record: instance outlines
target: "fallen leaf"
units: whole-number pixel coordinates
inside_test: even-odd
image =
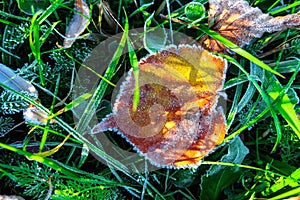
[[[0,63],[0,82],[5,85],[15,90],[24,92],[31,95],[32,96],[37,98],[38,96],[38,92],[34,86],[23,78],[15,74],[13,70],[3,64]]]
[[[112,113],[108,115],[98,124],[92,130],[92,134],[101,134],[107,130],[114,131],[126,139],[134,148],[139,153],[144,156],[155,166],[171,168],[197,168],[201,163],[203,158],[213,151],[223,140],[227,132],[224,111],[222,104],[219,100],[222,94],[222,88],[224,83],[227,66],[227,61],[210,53],[199,46],[180,45],[178,46],[171,46],[155,54],[153,54],[139,61],[139,73],[138,80],[140,92],[140,100],[135,112],[133,108],[135,85],[135,80],[132,67],[120,88],[119,94],[115,101]]]
[[[20,196],[8,195],[0,195],[0,200],[24,200],[24,198]]]
[[[24,92],[28,94],[34,99],[38,99],[38,92],[34,86],[23,78],[15,74],[14,71],[3,64],[0,63],[0,82],[2,87],[5,86],[13,89],[19,92]],[[34,106],[35,105],[30,104],[28,108],[26,108],[23,112],[24,118],[25,120],[35,124],[46,124],[48,120],[52,123],[56,123],[57,121],[53,119],[48,119],[48,114],[44,111],[39,108]]]
[[[300,12],[295,13],[284,16],[273,17],[268,14],[264,14],[259,8],[255,7],[251,7],[247,1],[243,0],[209,0],[209,14],[208,23],[211,29],[228,39],[237,45],[242,47],[243,46],[250,43],[252,39],[261,37],[265,32],[272,32],[281,31],[288,28],[300,28]],[[204,48],[208,50],[218,52],[227,53],[228,51],[224,45],[216,40],[209,37],[210,36],[206,36],[201,38],[200,42]]]
[[[70,48],[77,38],[80,35],[84,32],[89,23],[90,14],[88,5],[82,0],[76,0],[75,5],[75,10],[79,13],[75,13],[67,29],[66,36],[65,40],[64,38],[63,47],[66,48]]]

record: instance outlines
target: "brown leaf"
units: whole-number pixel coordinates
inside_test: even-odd
[[[251,7],[247,1],[243,0],[227,0],[229,1],[221,0],[209,0],[210,9],[208,22],[212,29],[239,46],[242,46],[246,44],[249,44],[252,39],[261,37],[265,32],[270,32],[281,31],[287,28],[300,28],[300,12],[284,16],[273,17],[268,14],[264,14],[259,8]],[[225,53],[227,51],[225,46],[219,42],[213,39],[208,36],[204,36],[200,41],[203,46],[210,51],[221,52]]]
[[[88,5],[82,0],[76,0],[75,5],[75,10],[80,13],[75,13],[70,23],[68,29],[67,27],[66,37],[64,40],[63,47],[66,48],[70,48],[75,41],[77,36],[81,35],[89,24],[89,22],[90,14]]]
[[[133,95],[135,88],[135,81],[132,68],[129,72],[125,80],[122,84],[119,94],[114,104],[113,113],[110,114],[92,129],[93,134],[102,133],[108,130],[115,131],[124,137],[127,141],[133,145],[136,150],[147,158],[153,164],[157,166],[173,168],[183,168],[198,167],[201,163],[202,158],[206,156],[218,145],[222,142],[227,132],[224,111],[220,103],[219,99],[225,78],[225,72],[227,68],[227,61],[219,57],[215,56],[199,46],[179,45],[178,47],[171,46],[155,54],[152,54],[145,58],[139,61],[139,75],[138,79],[140,90],[140,95],[139,104],[136,110],[133,110]]]

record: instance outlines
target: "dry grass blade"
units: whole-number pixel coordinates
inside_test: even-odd
[[[78,13],[75,13],[70,23],[66,33],[66,37],[64,40],[63,47],[66,48],[70,48],[75,41],[78,36],[81,35],[89,24],[89,22],[90,14],[88,5],[82,0],[76,0],[75,4],[75,8]]]
[[[99,15],[99,24],[101,25],[102,18],[102,14],[104,18],[108,24],[111,28],[112,30],[116,30],[118,25],[117,23],[118,23],[116,19],[114,17],[113,12],[110,7],[108,3],[104,1],[100,1],[99,10],[101,10],[101,13]]]

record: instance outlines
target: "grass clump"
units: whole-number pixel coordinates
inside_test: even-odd
[[[257,198],[280,199],[299,195],[300,176],[299,171],[299,140],[300,136],[299,117],[299,98],[300,80],[298,72],[300,67],[298,29],[287,29],[277,33],[266,33],[260,38],[256,38],[242,49],[235,46],[225,38],[212,32],[207,22],[208,12],[200,22],[185,15],[185,7],[192,2],[183,0],[175,1],[115,1],[111,2],[87,0],[90,11],[89,25],[80,38],[76,40],[70,48],[62,48],[65,32],[75,11],[73,1],[54,0],[46,5],[35,5],[33,1],[28,1],[28,5],[19,6],[21,1],[3,3],[0,11],[1,62],[15,71],[17,75],[32,83],[40,91],[38,100],[21,93],[13,93],[1,88],[0,101],[0,167],[1,177],[0,194],[17,195],[32,199],[183,199],[252,199]],[[226,113],[228,132],[225,142],[204,160],[202,165],[196,169],[161,169],[149,172],[147,163],[143,165],[145,172],[130,173],[120,161],[105,152],[105,142],[85,136],[92,127],[91,122],[95,113],[103,118],[105,113],[109,113],[114,97],[111,93],[117,83],[130,68],[135,58],[140,59],[146,55],[154,52],[167,43],[187,43],[179,38],[166,37],[177,31],[198,40],[208,34],[229,47],[237,54],[221,55],[230,63],[224,88],[228,96]],[[107,65],[97,67],[105,69],[102,74],[98,74],[102,81],[95,83],[93,90],[82,88],[76,84],[77,73],[82,67],[89,68],[83,65],[98,44],[119,33],[121,37],[118,41],[105,44],[98,54],[102,60],[108,59]],[[130,28],[139,28],[150,33],[152,29],[162,28],[160,40],[145,39],[146,48],[122,55],[124,49],[132,49],[136,41],[130,38],[131,45],[127,45]],[[30,103],[56,116],[57,123],[39,125],[25,123],[21,112]],[[299,11],[297,1],[280,5],[265,1],[250,1],[266,12],[289,14]],[[132,149],[123,138],[107,133],[109,140],[130,152]],[[51,151],[61,143],[62,147],[46,156],[41,156],[40,152]],[[204,0],[193,2],[203,8],[207,8],[208,2]],[[110,51],[113,55],[111,59],[101,55],[101,51]],[[81,80],[82,85],[93,81],[87,76]],[[131,157],[126,157],[119,152],[121,158],[130,161]],[[72,135],[66,142],[62,142],[68,134]],[[82,92],[76,94],[71,93],[75,89]],[[36,129],[30,133],[31,128]]]

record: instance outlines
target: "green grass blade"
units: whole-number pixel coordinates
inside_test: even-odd
[[[74,108],[87,100],[93,95],[93,90],[92,92],[86,93],[78,97],[74,100],[66,105],[65,107],[58,111],[50,117],[51,119],[57,116]]]
[[[140,5],[142,6],[138,8],[129,15],[129,18],[131,18],[135,15],[141,12],[144,12],[146,9],[154,4],[154,2],[151,2],[146,4]]]
[[[1,168],[0,169],[1,177],[0,178],[2,178],[6,176],[13,181],[16,182],[18,181],[18,178],[11,173],[6,170],[5,170]],[[10,164],[9,167],[11,167]]]
[[[67,56],[78,64],[87,69],[93,73],[101,79],[103,80],[112,86],[115,87],[115,84],[114,84],[109,80],[97,73],[95,70],[88,66],[82,63],[70,55],[66,52],[65,51],[66,56]]]
[[[82,149],[80,159],[77,166],[78,169],[84,164],[87,159],[89,155],[89,150],[88,146],[84,143],[82,147]]]
[[[114,166],[117,169],[125,173],[129,170],[125,167],[119,162],[110,156],[106,154],[106,153],[95,146],[91,143],[81,134],[80,134],[75,130],[68,124],[61,119],[56,117],[57,123],[59,125],[66,131],[72,135],[75,139],[83,143],[86,143],[89,148],[100,156],[104,159],[110,164]],[[45,112],[49,115],[50,113],[44,106],[38,103],[33,99],[14,89],[9,87],[4,84],[0,82],[0,86],[22,97],[23,99],[32,104],[36,107],[44,111]],[[128,174],[126,175],[130,177],[130,174],[126,173]]]
[[[63,1],[64,0],[57,0],[53,2],[52,2],[50,6],[43,12],[44,11],[39,11],[35,13],[31,20],[30,33],[29,37],[30,45],[33,54],[35,58],[38,62],[39,73],[41,85],[44,86],[45,84],[45,80],[43,70],[44,63],[41,59],[41,54],[40,49],[41,45],[45,42],[45,40],[51,32],[47,32],[40,38],[39,34],[40,26],[47,18],[50,15],[60,6]],[[50,31],[56,25],[55,23],[54,26],[51,26]],[[40,17],[37,16],[41,15],[40,16]]]
[[[254,85],[250,82],[248,85],[246,90],[243,96],[240,100],[238,106],[238,112],[239,112],[247,105],[254,95],[255,93],[255,89]],[[251,77],[256,77],[261,76],[262,72],[258,70],[260,69],[256,69],[255,64],[254,66],[251,62],[250,64],[250,73]]]
[[[293,8],[300,5],[300,1],[296,1],[296,2],[289,4],[288,5],[281,8],[273,11],[269,13],[272,15],[275,15],[279,13],[287,10],[291,8]]]
[[[213,31],[202,25],[198,26],[200,27],[195,27],[207,34],[211,37],[217,40],[223,44],[231,50],[247,59],[251,61],[259,66],[264,69],[281,77],[285,77],[279,73],[257,58],[252,55],[235,44],[229,40],[223,37],[217,33]]]
[[[43,150],[47,139],[48,133],[50,126],[50,122],[48,119],[46,126],[46,128],[44,129],[40,145],[39,150],[39,152],[42,152]],[[54,106],[56,98],[55,98],[58,92],[60,77],[59,75],[56,81],[56,85],[54,93],[54,97],[53,97],[51,106],[50,111],[51,115],[53,112]]]
[[[80,134],[84,134],[87,129],[89,125],[89,123],[93,116],[95,112],[97,106],[100,102],[105,92],[108,85],[108,83],[102,79],[91,98],[91,99],[88,103],[77,125],[77,132]],[[123,51],[124,46],[125,48],[126,41],[128,37],[128,30],[129,26],[128,21],[126,21],[124,34],[123,34],[118,47],[115,52],[107,69],[104,75],[105,80],[106,79],[110,81],[113,76],[117,67],[118,63]],[[126,172],[128,171],[126,167],[121,163],[105,153],[104,151],[97,147],[98,146],[101,147],[101,144],[97,144],[97,146],[94,145],[89,141],[87,139],[83,139],[85,140],[88,147],[100,157],[104,159],[109,165],[114,167],[119,170],[123,171],[127,176],[131,176]]]
[[[6,17],[16,19],[23,21],[30,21],[28,18],[22,17],[8,13],[4,12],[5,11],[0,11],[0,15],[4,17],[2,18]]]
[[[56,0],[51,3],[51,4],[42,14],[37,20],[39,25],[41,25],[48,17],[49,16],[63,3],[63,0]]]
[[[100,102],[106,90],[108,84],[107,82],[102,80],[96,89],[88,104],[85,109],[85,110],[78,123],[78,127],[77,131],[82,134],[84,133],[91,119],[95,112],[97,106]],[[125,30],[118,47],[111,60],[110,64],[107,69],[104,76],[105,79],[110,80],[114,74],[116,68],[123,51],[128,35],[128,29],[129,27],[128,22],[125,25]]]
[[[231,108],[228,114],[227,121],[227,127],[229,128],[233,122],[237,113],[238,107],[238,103],[240,98],[242,94],[242,89],[243,85],[242,84],[238,84],[236,88],[232,104]]]
[[[12,26],[16,27],[20,26],[19,25],[12,22],[6,20],[0,19],[0,23]]]
[[[250,127],[256,123],[257,123],[257,121],[265,116],[269,111],[269,109],[267,108],[260,113],[253,119],[246,124],[244,125],[236,131],[232,133],[227,137],[224,140],[224,142],[228,141],[234,138],[245,130]]]
[[[293,189],[281,194],[271,198],[268,199],[271,200],[285,199],[289,197],[294,197],[299,195],[300,191],[300,187]]]
[[[41,59],[40,44],[39,27],[40,27],[38,23],[37,18],[41,12],[40,10],[39,12],[35,13],[35,14],[32,18],[30,28],[29,41],[30,47],[34,56],[38,63],[39,73],[41,85],[44,86],[45,84],[44,76],[43,71],[43,67],[44,65],[42,60]]]
[[[269,98],[269,95],[266,94],[259,85],[256,80],[254,80],[250,74],[234,59],[231,57],[227,55],[224,55],[225,58],[232,63],[238,67],[248,78],[253,84],[260,94],[267,105],[270,111],[273,118],[277,134],[277,139],[275,144],[272,150],[272,152],[274,152],[277,146],[278,146],[282,136],[281,128],[280,127],[280,123],[276,113],[273,107]]]
[[[12,53],[1,47],[0,46],[0,51],[1,51],[6,54],[19,60],[22,59],[20,57]],[[3,60],[2,61],[4,64]]]
[[[131,42],[128,37],[127,43],[128,45],[129,57],[130,61],[133,71],[133,73],[135,81],[135,86],[133,100],[133,111],[136,111],[137,109],[140,97],[139,82],[139,71],[138,60],[134,50],[131,44]]]
[[[45,33],[40,37],[40,45],[44,45],[43,44],[46,40],[47,38],[52,32],[56,26],[59,22],[58,20],[58,22],[54,22],[51,26],[52,27],[49,27]]]
[[[227,81],[224,85],[223,89],[226,90],[232,87],[237,86],[246,82],[248,82],[248,80],[246,76],[244,75],[238,75],[238,76],[231,79]]]
[[[299,168],[293,172],[288,178],[280,180],[275,184],[270,187],[268,192],[267,195],[273,194],[274,193],[284,188],[285,187],[291,185],[289,186],[294,187],[299,186],[300,172],[300,168]]]
[[[286,91],[281,85],[279,81],[273,76],[271,81],[269,82],[270,84],[267,90],[268,93],[271,98],[274,102],[276,106],[276,107],[280,113],[289,125],[293,130],[299,139],[300,139],[300,121],[298,118],[294,108],[295,106],[291,101],[289,97],[286,93],[282,94],[282,91]]]
[[[14,152],[27,157],[28,159],[36,161],[52,168],[59,172],[63,173],[65,175],[69,178],[75,179],[79,179],[83,176],[84,176],[103,181],[103,183],[116,184],[120,185],[122,183],[116,183],[118,182],[111,181],[95,174],[89,173],[64,164],[54,160],[44,157],[39,156],[23,150],[21,150],[13,146],[2,143],[0,143],[0,149],[6,149],[10,151]],[[130,186],[124,184],[123,186],[129,187]],[[3,168],[3,164],[0,164],[0,166],[2,166]]]
[[[16,148],[6,144],[2,143],[0,143],[0,147],[8,150],[19,154],[25,156],[30,159],[38,162],[48,166],[68,176],[73,177],[78,177],[80,176],[75,173],[71,172],[71,171],[66,169],[55,162],[53,160],[39,156],[36,155],[22,150]]]

